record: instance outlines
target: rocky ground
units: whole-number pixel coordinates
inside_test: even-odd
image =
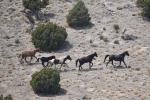
[[[55,52],[49,53],[37,53],[37,56],[48,55],[56,55],[56,57],[67,55],[70,54],[73,60],[69,64],[69,68],[63,68],[61,74],[61,79],[60,83],[63,90],[59,95],[49,96],[36,95],[32,90],[29,83],[31,76],[35,71],[40,71],[43,67],[38,63],[33,63],[29,65],[27,64],[20,64],[18,57],[17,58],[18,54],[25,50],[33,49],[34,47],[31,42],[31,35],[28,31],[30,28],[30,24],[28,20],[21,11],[23,10],[23,8],[21,0],[0,0],[0,94],[12,94],[14,100],[81,100],[150,100],[150,34],[150,22],[143,19],[140,15],[140,9],[136,7],[136,0],[84,0],[92,19],[91,21],[93,25],[91,27],[87,27],[83,29],[73,29],[67,26],[65,18],[71,8],[76,4],[77,0],[54,0],[44,9],[41,11],[47,14],[46,19],[56,23],[66,28],[68,35],[67,41],[65,48]],[[126,63],[132,68],[113,68],[110,64],[107,68],[103,62],[105,54],[117,54],[121,53],[126,50],[129,50],[130,56],[126,58]],[[95,50],[98,54],[98,58],[94,61],[94,65],[91,71],[88,68],[88,63],[83,66],[84,70],[79,72],[75,65],[75,60],[80,57],[93,53]],[[134,37],[138,37],[133,40],[124,40],[120,37],[128,35]],[[117,34],[113,27],[115,23],[120,26],[119,32]],[[123,35],[123,32],[126,28],[126,31]]]

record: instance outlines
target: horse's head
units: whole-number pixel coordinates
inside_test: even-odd
[[[71,55],[69,55],[65,58],[71,61],[73,59],[69,56]]]
[[[128,56],[129,56],[129,55],[128,51],[125,51],[124,54]]]
[[[51,56],[52,60],[53,59],[57,58],[55,56]]]
[[[33,51],[38,52],[41,50],[38,48],[37,48]]]
[[[97,53],[95,52],[94,51],[94,56],[98,57]]]

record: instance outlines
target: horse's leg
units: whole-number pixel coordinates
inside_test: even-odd
[[[111,61],[113,66],[115,66],[113,62],[113,60]]]
[[[90,70],[93,65],[93,63],[91,62],[89,62],[89,68]]]
[[[66,67],[68,67],[69,69],[69,67],[67,63],[65,63]]]
[[[32,57],[36,58],[37,61],[38,59],[35,55]]]
[[[82,66],[81,64],[81,69],[83,69]]]
[[[89,61],[89,69],[91,69],[91,63]]]
[[[111,61],[110,59],[106,64],[106,68],[108,65]]]
[[[60,71],[63,65],[63,62],[60,67]]]
[[[25,62],[27,63],[28,61],[27,62],[26,57],[24,57]]]
[[[127,69],[127,66],[124,60],[123,61],[123,62]]]
[[[43,67],[46,67],[43,61],[42,62]]]
[[[47,67],[49,63],[51,68],[53,64],[50,62],[48,62],[47,65]]]
[[[20,62],[21,64],[24,63],[23,59],[25,58],[23,57],[22,56]]]
[[[30,63],[33,58],[31,55],[30,61]]]
[[[93,63],[91,62],[89,62],[89,66],[92,67],[93,65]]]
[[[112,61],[112,65],[114,66],[113,59]]]
[[[79,66],[79,71],[80,71],[82,67],[81,68],[81,63]]]
[[[48,67],[49,63],[48,61],[46,66]]]
[[[121,65],[121,60],[119,65],[120,67]]]

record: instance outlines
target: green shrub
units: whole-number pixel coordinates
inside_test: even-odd
[[[44,51],[50,51],[59,49],[64,42],[67,37],[67,33],[65,28],[58,26],[57,25],[50,22],[46,23],[48,24],[42,24],[37,27],[32,33],[32,41],[35,46],[35,47],[39,48]]]
[[[80,27],[85,26],[89,24],[91,19],[89,13],[88,15],[88,10],[85,6],[84,2],[83,1],[79,1],[74,7],[73,9],[69,11],[69,13],[67,17],[67,24],[68,22],[69,26],[74,27]]]
[[[148,6],[147,4],[147,6],[143,8],[143,16],[148,17],[146,18],[150,18],[150,2]]]
[[[22,3],[23,1],[23,6],[27,9],[31,10],[32,11],[36,11],[42,9],[40,8],[44,8],[48,5],[49,1],[50,0],[23,0]]]
[[[32,75],[32,81],[31,79],[30,83],[35,93],[42,93],[51,94],[55,94],[59,92],[60,88],[60,83],[59,85],[60,77],[59,72],[57,70],[51,69],[43,69],[39,72],[37,72]]]
[[[49,0],[22,0],[23,4],[23,5],[25,8],[30,10],[35,14],[37,19],[39,19],[39,15],[38,14],[41,9],[41,8],[45,8],[49,3]]]
[[[144,7],[148,4],[146,4],[148,0],[137,0],[137,5],[140,7]]]
[[[150,18],[150,0],[137,0],[137,4],[138,6],[143,8],[143,14],[142,12],[143,16],[144,16],[148,18]]]
[[[119,25],[115,24],[113,25],[115,26],[113,26],[116,32],[117,34],[120,28]]]
[[[2,94],[0,97],[0,100],[13,100],[12,96],[10,95],[9,95],[5,97],[4,98]]]

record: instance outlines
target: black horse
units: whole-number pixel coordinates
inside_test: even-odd
[[[42,57],[37,59],[37,61],[38,63],[40,59],[44,68],[45,67],[47,67],[48,66],[50,62],[49,61],[56,58],[54,57],[56,56],[50,56],[48,57]],[[47,65],[45,66],[45,62],[47,62]],[[52,64],[51,65],[52,67]]]
[[[94,52],[94,53],[85,57],[80,58],[76,60],[76,68],[79,61],[79,70],[83,69],[82,66],[84,63],[89,63],[89,68],[90,70],[93,65],[92,60],[94,59],[95,60],[94,56],[95,57],[98,57],[96,52]]]
[[[118,55],[106,55],[104,60],[104,64],[107,57],[109,57],[109,60],[106,64],[106,68],[107,66],[111,61],[112,63],[113,67],[114,66],[113,61],[119,61],[120,62],[119,66],[120,66],[122,61],[126,67],[127,69],[127,66],[124,60],[124,59],[126,55],[129,56],[129,55],[128,51],[126,51]]]
[[[51,61],[55,66],[59,64],[61,64],[60,68],[60,70],[62,66],[65,65],[68,67],[67,63],[65,62],[68,60],[72,61],[71,60],[73,59],[69,56],[71,55],[67,55],[66,57],[58,59],[53,59],[55,60]]]

